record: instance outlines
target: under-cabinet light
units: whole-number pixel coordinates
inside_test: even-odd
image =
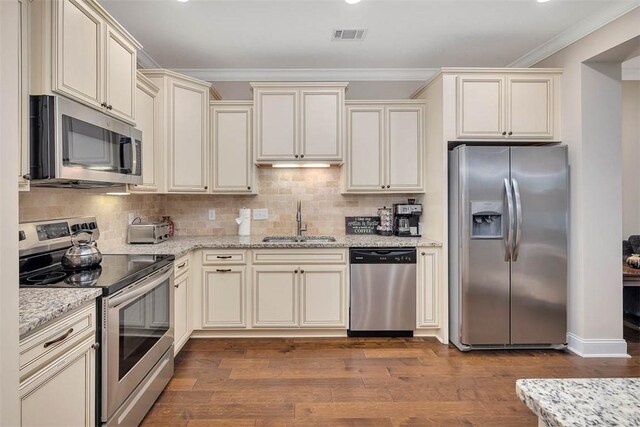
[[[119,196],[128,196],[132,193],[126,192],[107,192],[106,195]]]
[[[274,168],[329,168],[331,164],[327,163],[288,163],[282,162],[284,163],[273,163],[272,166]]]

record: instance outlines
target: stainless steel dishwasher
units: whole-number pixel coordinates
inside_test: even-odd
[[[350,271],[351,287],[349,336],[412,336],[416,323],[416,248],[363,248],[350,250]]]

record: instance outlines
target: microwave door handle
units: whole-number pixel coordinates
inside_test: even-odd
[[[145,285],[139,287],[135,287],[130,291],[113,297],[108,300],[108,304],[109,308],[115,308],[124,303],[132,301],[156,287],[160,284],[165,281],[170,277],[173,272],[173,266],[166,271],[166,272],[156,279],[149,283]]]
[[[138,163],[137,152],[138,154],[137,145],[140,143],[133,137],[132,136],[130,140],[131,142],[131,148],[132,152],[131,157],[132,161],[131,168],[131,172],[133,175],[137,175],[138,169]]]
[[[125,160],[126,156],[125,147],[128,146],[130,151],[134,151],[132,145],[132,139],[129,137],[120,136],[120,145],[119,143],[120,148],[120,171],[124,171],[128,170],[126,163],[125,165]],[[133,160],[133,156],[132,154],[132,158]]]

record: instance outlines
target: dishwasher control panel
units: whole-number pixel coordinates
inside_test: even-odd
[[[361,249],[350,249],[350,264],[412,264],[416,263],[416,248],[363,248]]]

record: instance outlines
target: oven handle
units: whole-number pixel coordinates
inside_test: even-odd
[[[116,296],[112,297],[108,299],[108,304],[109,308],[114,308],[124,303],[129,302],[146,293],[156,287],[163,282],[169,278],[173,273],[173,265],[171,265],[166,268],[166,272],[157,278],[153,280],[147,284],[138,286],[134,286],[132,290]]]

